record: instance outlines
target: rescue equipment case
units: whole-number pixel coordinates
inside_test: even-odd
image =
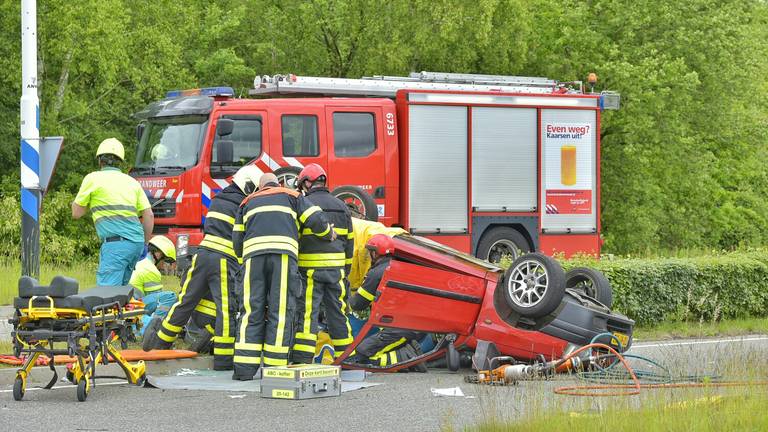
[[[260,386],[261,397],[265,398],[288,399],[308,399],[341,396],[341,382],[340,367],[336,366],[319,365],[296,365],[269,367],[263,368]]]

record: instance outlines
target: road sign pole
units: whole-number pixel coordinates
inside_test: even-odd
[[[21,0],[22,60],[22,94],[20,102],[21,162],[21,192],[22,226],[21,244],[22,250],[22,275],[39,278],[40,246],[40,229],[39,220],[41,205],[40,168],[40,136],[39,131],[40,117],[37,84],[37,39],[36,0]]]

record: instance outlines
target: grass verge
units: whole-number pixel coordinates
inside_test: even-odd
[[[79,280],[81,291],[88,288],[96,285],[96,275],[97,263],[84,262],[68,266],[60,266],[48,264],[41,264],[40,273],[40,280],[43,284],[47,284],[55,275],[63,275]],[[17,294],[18,280],[21,274],[21,267],[19,262],[0,262],[0,305],[7,305],[12,303],[13,299]],[[166,275],[162,277],[164,288],[179,291],[179,278],[174,276]]]
[[[634,333],[635,340],[664,340],[682,338],[693,338],[727,336],[736,336],[754,334],[768,334],[768,318],[741,318],[739,319],[731,319],[714,322],[664,322],[654,326],[643,326],[635,328]]]
[[[558,412],[517,423],[486,423],[470,430],[481,432],[512,431],[524,431],[528,432],[562,430],[611,430],[632,432],[677,431],[761,431],[768,430],[768,416],[762,415],[768,403],[768,393],[762,390],[726,395],[706,395],[679,402],[660,404],[651,404],[641,409],[636,410],[613,407],[599,413]]]

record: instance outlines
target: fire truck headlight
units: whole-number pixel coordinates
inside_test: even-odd
[[[177,255],[187,255],[188,251],[189,235],[183,234],[177,236],[176,245]]]

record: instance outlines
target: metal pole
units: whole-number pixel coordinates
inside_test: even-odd
[[[36,0],[21,0],[22,36],[22,96],[20,102],[21,161],[21,187],[22,233],[21,239],[22,255],[22,275],[31,276],[35,278],[39,278],[40,233],[39,218],[41,206],[40,172],[39,137],[39,102],[37,88],[37,41]]]

